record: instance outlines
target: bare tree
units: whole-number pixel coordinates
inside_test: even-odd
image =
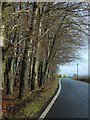
[[[3,58],[2,56],[3,64],[4,77],[3,86],[5,94],[13,95],[13,97],[18,97],[20,98],[26,95],[28,95],[28,92],[35,90],[42,87],[45,82],[47,82],[47,79],[51,78],[52,80],[53,75],[56,71],[57,67],[57,64],[63,64],[67,62],[71,62],[73,60],[77,58],[76,50],[79,49],[85,44],[86,36],[89,36],[88,27],[90,25],[88,22],[88,16],[89,16],[88,12],[89,8],[88,3],[82,2],[77,3],[75,2],[66,2],[52,3],[54,2],[49,3],[27,2],[18,2],[11,3],[13,2],[6,3],[8,2],[3,2],[2,5],[2,20],[3,20],[2,24],[4,29],[3,30],[4,35],[3,44],[4,44],[3,51]],[[19,92],[15,93],[15,91],[16,90]]]

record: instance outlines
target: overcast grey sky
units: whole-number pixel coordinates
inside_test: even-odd
[[[87,46],[87,48],[82,50],[81,52],[80,50],[81,55],[80,55],[82,59],[81,60],[77,60],[73,62],[69,63],[65,65],[60,66],[61,72],[59,73],[64,74],[70,75],[77,74],[77,62],[78,64],[78,74],[81,75],[88,75],[88,50],[89,52],[88,48]]]

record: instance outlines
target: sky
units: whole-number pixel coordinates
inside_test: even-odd
[[[64,65],[60,66],[59,67],[60,71],[59,69],[59,73],[64,74],[71,76],[74,74],[77,74],[77,62],[78,64],[78,75],[82,76],[87,75],[88,75],[88,54],[89,52],[90,54],[89,50],[90,52],[90,49],[87,48],[90,48],[90,47],[88,47],[79,52],[81,53],[80,56],[82,59],[76,60],[74,62],[68,63]]]

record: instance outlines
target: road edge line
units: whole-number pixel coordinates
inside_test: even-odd
[[[38,120],[43,119],[44,119],[47,114],[48,113],[55,102],[59,95],[61,90],[61,83],[59,79],[59,88],[56,94],[49,104],[44,111],[40,116],[38,119]]]

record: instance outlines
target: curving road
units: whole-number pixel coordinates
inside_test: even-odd
[[[47,115],[45,119],[48,118],[88,118],[88,84],[84,82],[76,81],[72,79],[68,78],[62,78],[61,81],[61,86],[62,86],[60,94],[56,101]]]

